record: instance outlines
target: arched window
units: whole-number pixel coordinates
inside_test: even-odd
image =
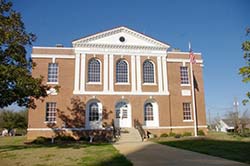
[[[128,65],[126,61],[122,59],[120,60],[118,60],[116,64],[116,82],[119,83],[127,83],[128,81]]]
[[[97,59],[93,58],[89,60],[88,65],[88,82],[100,82],[100,63]]]
[[[98,105],[96,102],[94,102],[90,104],[89,107],[89,121],[98,121],[99,120],[99,116]]]
[[[151,61],[147,60],[143,63],[143,79],[144,83],[154,83],[154,65]]]
[[[145,121],[153,121],[154,120],[153,113],[153,105],[150,103],[146,103],[144,109],[144,113]]]

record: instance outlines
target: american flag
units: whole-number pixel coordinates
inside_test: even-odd
[[[189,53],[190,59],[190,63],[195,64],[196,62],[195,56],[192,50],[191,44],[189,41]]]

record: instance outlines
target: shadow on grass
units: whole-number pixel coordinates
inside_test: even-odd
[[[174,147],[188,150],[202,153],[227,159],[246,163],[250,164],[250,142],[235,141],[215,140],[203,138],[202,139],[186,140],[178,140],[164,141],[160,141],[157,143]]]

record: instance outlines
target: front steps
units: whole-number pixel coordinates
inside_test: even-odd
[[[133,128],[122,128],[121,131],[121,135],[119,139],[116,143],[116,144],[129,143],[137,143],[142,142],[142,139],[137,129]]]

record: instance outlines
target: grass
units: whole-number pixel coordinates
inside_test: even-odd
[[[250,138],[245,138],[237,136],[232,135],[228,135],[224,133],[219,133],[211,132],[205,137],[198,137],[200,138],[188,137],[179,139],[169,138],[160,138],[153,141],[155,141],[161,144],[184,149],[188,150],[202,153],[220,157],[231,160],[233,160],[250,164]]]
[[[90,166],[114,166],[118,165],[125,166],[130,166],[133,164],[129,161],[122,155],[110,144],[80,144],[76,143],[68,144],[60,144],[38,145],[29,145],[23,144],[26,138],[24,137],[0,137],[0,157],[1,165],[10,166],[52,166],[56,165],[69,166],[79,165]]]

